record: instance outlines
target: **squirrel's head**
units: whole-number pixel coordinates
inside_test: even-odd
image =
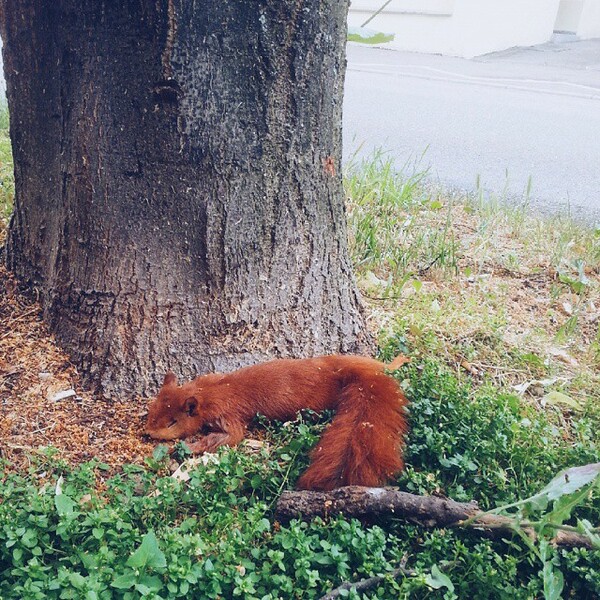
[[[157,398],[149,404],[146,433],[155,439],[170,440],[189,437],[198,431],[201,425],[202,388],[196,385],[197,380],[178,386],[176,376],[171,372],[167,372]]]

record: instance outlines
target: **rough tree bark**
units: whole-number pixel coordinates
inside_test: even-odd
[[[0,0],[0,12],[16,177],[16,202],[6,250],[7,265],[21,280],[39,291],[45,318],[90,385],[106,395],[121,393],[151,394],[168,368],[185,377],[212,370],[228,370],[274,356],[295,356],[364,350],[368,343],[347,252],[345,216],[340,174],[342,97],[347,0],[237,0],[233,1],[141,0],[82,2],[74,0]]]

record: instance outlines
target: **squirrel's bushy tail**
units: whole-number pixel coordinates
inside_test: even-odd
[[[407,426],[405,410],[406,399],[397,382],[383,371],[384,364],[380,370],[354,367],[345,378],[340,400],[333,420],[311,453],[311,464],[298,481],[297,488],[325,491],[347,485],[380,486],[403,468],[402,451]]]

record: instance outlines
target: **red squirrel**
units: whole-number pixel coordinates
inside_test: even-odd
[[[308,409],[318,412],[328,409],[335,409],[334,418],[311,453],[311,463],[297,483],[297,488],[324,491],[347,485],[380,486],[403,468],[402,450],[407,426],[405,411],[407,401],[396,380],[385,373],[386,369],[396,369],[409,360],[401,356],[388,365],[370,358],[355,356],[334,355],[305,359],[281,359],[243,368],[229,374],[208,374],[178,386],[174,373],[167,373],[157,398],[150,404],[146,431],[152,438],[166,440],[189,437],[200,432],[202,438],[189,446],[193,453],[212,452],[222,445],[235,446],[245,437],[247,424],[259,413],[270,419],[285,420],[294,418],[299,410]]]

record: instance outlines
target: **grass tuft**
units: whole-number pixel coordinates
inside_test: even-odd
[[[12,212],[14,197],[14,176],[12,154],[9,132],[9,117],[8,108],[5,102],[0,102],[0,230],[6,227],[9,217]]]
[[[535,379],[563,377],[561,392],[572,394],[580,404],[600,401],[598,370],[600,351],[600,231],[573,220],[566,214],[544,217],[532,212],[527,188],[520,203],[506,203],[501,197],[485,196],[481,190],[472,195],[447,194],[426,183],[425,173],[408,168],[396,173],[390,160],[378,152],[369,160],[349,165],[346,175],[351,250],[359,285],[385,338],[394,335],[404,337],[413,354],[440,358],[469,377],[507,387]]]
[[[348,216],[351,234],[350,239],[351,252],[358,269],[366,284],[379,282],[384,277],[388,295],[398,294],[411,276],[424,273],[432,269],[453,272],[457,270],[457,243],[449,221],[451,206],[427,191],[423,183],[426,174],[406,167],[408,172],[395,172],[392,161],[382,153],[377,153],[373,159],[350,165],[346,172],[346,187],[348,198]],[[420,225],[424,218],[433,219],[438,226],[426,229]]]

